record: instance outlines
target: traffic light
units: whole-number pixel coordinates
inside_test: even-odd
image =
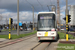
[[[62,18],[66,21],[66,17]]]
[[[71,20],[70,21],[71,18],[70,19],[71,16],[72,15],[68,15],[68,24]]]
[[[13,19],[11,17],[11,24],[13,24]]]
[[[68,15],[68,24],[71,20],[70,21],[71,18],[70,19],[71,16],[72,15]],[[66,17],[62,18],[66,21]]]

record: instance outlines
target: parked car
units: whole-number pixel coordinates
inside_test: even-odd
[[[74,28],[70,28],[69,31],[75,31],[75,29]]]
[[[31,30],[31,28],[27,28],[27,30]]]
[[[20,27],[20,31],[23,31],[23,29],[24,28]]]
[[[60,29],[61,31],[65,31],[65,29]]]

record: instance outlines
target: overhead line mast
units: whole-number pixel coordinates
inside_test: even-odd
[[[61,27],[60,24],[61,20],[60,22],[60,11],[59,0],[57,0],[57,24],[59,28]]]

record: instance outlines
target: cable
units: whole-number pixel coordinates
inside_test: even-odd
[[[49,11],[50,11],[48,4],[47,6]]]
[[[36,11],[35,7],[29,2],[26,0],[32,7],[34,7],[35,12]]]
[[[51,4],[52,6],[52,4],[51,0],[50,0]]]
[[[49,11],[51,11],[48,5],[47,6]],[[52,0],[50,0],[51,6],[52,4]]]
[[[54,5],[56,5],[55,2],[56,4],[56,0],[54,1]]]
[[[44,11],[42,4],[37,0],[37,1],[41,6]]]

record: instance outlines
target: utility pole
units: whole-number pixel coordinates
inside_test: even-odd
[[[61,27],[60,24],[61,26],[60,21],[61,23],[60,18],[60,11],[59,0],[57,0],[57,21],[58,27]]]
[[[34,7],[32,7],[33,9],[33,32],[34,30]]]
[[[66,41],[68,41],[68,0],[66,0]]]
[[[19,0],[17,0],[17,36],[19,36]]]

